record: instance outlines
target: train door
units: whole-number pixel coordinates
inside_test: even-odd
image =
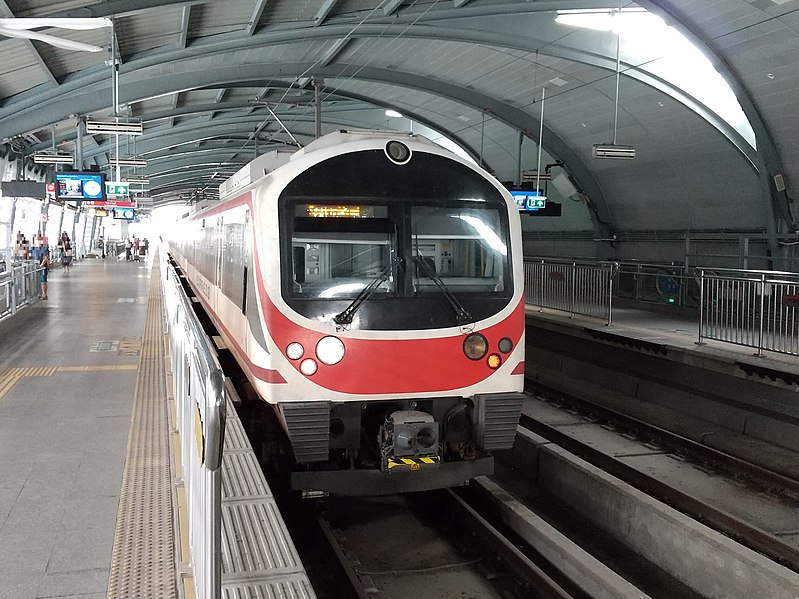
[[[220,288],[222,284],[222,272],[224,256],[223,257],[224,245],[224,218],[221,214],[217,219],[214,238],[216,262],[215,265],[215,274],[214,285],[218,288]]]
[[[243,315],[247,315],[248,294],[249,280],[249,275],[252,271],[252,244],[253,246],[250,212],[250,208],[247,208],[244,215],[244,221],[242,247],[242,261],[243,265],[242,288],[242,294],[241,311]]]

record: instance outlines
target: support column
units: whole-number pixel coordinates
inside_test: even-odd
[[[317,139],[321,137],[321,94],[324,83],[323,80],[314,79],[313,83],[315,91],[315,104],[316,126],[316,133],[315,135]]]

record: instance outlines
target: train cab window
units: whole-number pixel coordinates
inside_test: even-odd
[[[393,223],[386,217],[386,208],[379,206],[338,206],[306,204],[298,204],[295,208],[292,235],[292,296],[310,299],[341,299],[354,298],[376,278],[387,274],[374,292],[375,296],[391,294],[395,291],[395,277],[391,270],[391,255],[395,236]]]
[[[412,286],[415,293],[432,292],[442,289],[433,278],[438,278],[452,293],[498,293],[504,290],[506,273],[508,265],[508,246],[498,209],[492,208],[476,208],[464,210],[463,206],[454,207],[438,206],[411,206],[411,250],[416,267],[413,272]]]

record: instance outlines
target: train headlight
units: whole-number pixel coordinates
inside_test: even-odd
[[[502,363],[502,357],[498,354],[490,354],[487,360],[487,364],[489,368],[495,370],[500,367]]]
[[[316,356],[324,365],[334,365],[338,363],[343,359],[345,352],[345,348],[343,342],[336,337],[328,336],[321,339],[316,346]]]
[[[388,158],[393,162],[399,165],[407,164],[411,157],[411,150],[404,144],[398,141],[392,140],[387,143],[385,147],[385,152]]]
[[[485,337],[478,333],[472,333],[465,338],[463,345],[464,354],[471,360],[479,360],[488,352],[488,343]]]
[[[311,376],[317,372],[318,366],[315,360],[309,358],[304,360],[300,364],[300,370],[303,374],[307,376]]]
[[[286,348],[286,355],[292,360],[298,360],[303,356],[304,352],[304,348],[300,343],[296,342],[291,342]]]

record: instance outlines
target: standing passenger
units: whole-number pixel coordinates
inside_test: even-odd
[[[41,293],[40,297],[43,301],[48,299],[48,286],[47,279],[50,261],[49,256],[49,251],[45,250],[43,253],[39,267],[41,268],[40,275]]]

